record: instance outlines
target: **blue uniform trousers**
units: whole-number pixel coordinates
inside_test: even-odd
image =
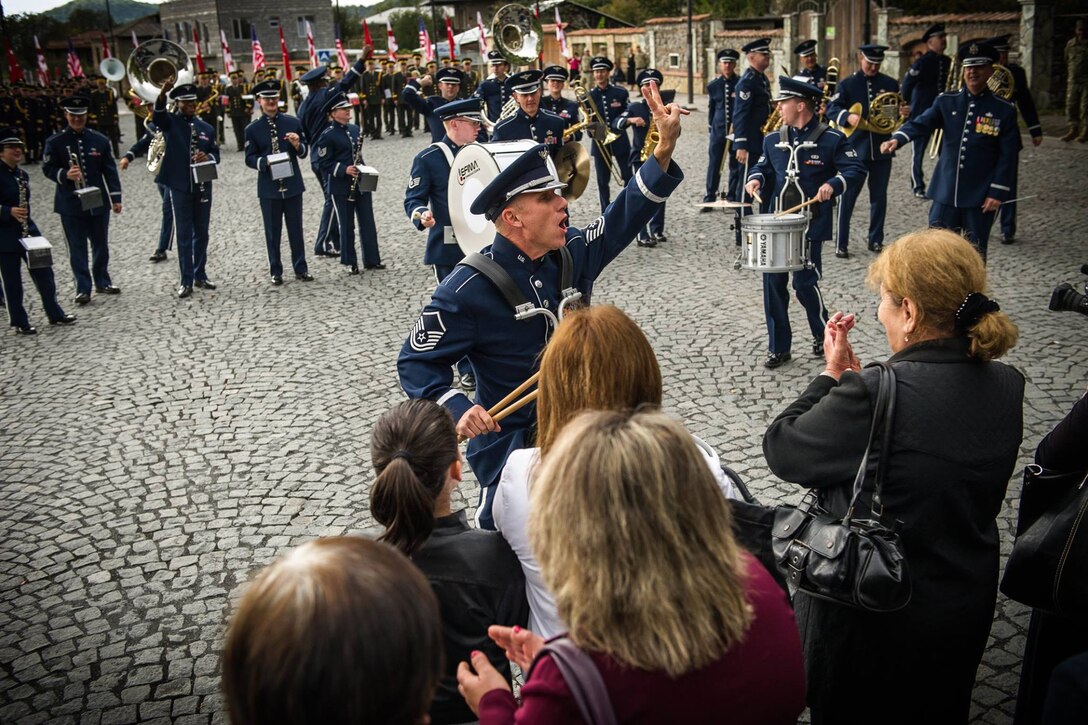
[[[593,155],[600,205],[602,213],[610,201],[609,183],[612,177],[604,158],[598,155]],[[632,177],[631,165],[624,160],[629,156],[630,148],[622,153],[613,153],[612,161],[623,180],[624,186]]]
[[[929,136],[917,139],[912,142],[912,155],[911,178],[912,191],[917,192],[924,192],[926,185],[922,167],[923,161],[928,149],[929,140]]]
[[[381,263],[374,218],[371,193],[358,192],[355,202],[349,201],[347,194],[332,194],[335,218],[338,225],[341,244],[340,263],[344,265],[358,265],[355,243],[356,220],[359,226],[359,235],[364,267]]]
[[[1003,235],[1007,238],[1011,238],[1015,236],[1016,230],[1016,202],[1005,202],[999,207],[1000,223],[1000,228]],[[1014,199],[1017,197],[1018,177],[1018,163],[1013,168],[1009,194],[1010,199]]]
[[[935,201],[931,205],[929,217],[929,226],[945,228],[961,234],[979,251],[985,262],[987,254],[988,242],[991,229],[997,212],[984,213],[980,207],[960,208],[954,206],[941,204]]]
[[[176,231],[178,259],[181,277],[180,284],[186,286],[193,286],[194,280],[207,281],[206,267],[212,194],[212,188],[209,183],[204,196],[208,201],[201,201],[202,195],[198,187],[188,191],[171,190],[170,195],[172,201]]]
[[[703,201],[708,202],[713,201],[718,198],[718,193],[721,186],[721,178],[726,142],[725,134],[720,135],[712,133],[710,137],[706,190]],[[726,163],[728,174],[728,184],[725,198],[737,202],[742,185],[741,168],[736,158],[734,149],[730,146],[728,159]]]
[[[783,353],[791,351],[792,335],[788,312],[789,296],[787,285],[789,273],[764,273],[763,278],[763,293],[770,352]],[[828,316],[818,284],[822,269],[822,242],[810,242],[810,259],[814,267],[793,272],[793,287],[798,300],[804,307],[813,337],[822,339]]]
[[[18,253],[0,253],[0,277],[3,283],[3,293],[11,326],[24,328],[29,326],[29,319],[23,303],[23,287],[21,270],[25,255]],[[52,267],[29,270],[30,276],[42,299],[43,307],[49,320],[56,320],[64,317],[64,312],[57,301],[55,280]]]
[[[662,203],[649,221],[646,227],[643,227],[639,234],[640,238],[647,239],[652,235],[664,235],[664,229],[665,210],[666,204]],[[637,172],[642,165],[642,162],[638,162],[632,165],[632,174]]]
[[[260,203],[264,224],[266,247],[271,276],[282,276],[283,268],[281,257],[281,239],[285,220],[286,224],[292,267],[296,275],[306,274],[308,270],[305,255],[305,244],[303,236],[302,213],[302,194],[284,199],[271,199],[261,198]]]
[[[333,206],[331,197],[327,189],[327,178],[319,169],[313,169],[321,190],[322,190],[324,202],[314,249],[315,256],[331,252],[339,253],[339,231],[333,213]]]
[[[94,287],[103,288],[112,285],[108,270],[109,256],[108,237],[109,213],[96,216],[60,215],[67,244],[70,262],[74,277],[77,294],[91,294],[92,278]],[[88,267],[88,240],[91,248],[91,265]]]
[[[171,248],[174,222],[172,205],[169,187],[162,184],[156,184],[162,200],[162,218],[159,241],[155,252],[164,252]]]
[[[887,190],[890,179],[892,163],[891,159],[865,161],[870,207],[868,241],[869,246],[884,244],[884,228],[887,209]],[[850,221],[863,184],[847,185],[846,191],[839,197],[837,227],[836,248],[842,250],[848,250]]]

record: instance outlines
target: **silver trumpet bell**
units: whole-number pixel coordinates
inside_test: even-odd
[[[514,67],[524,66],[536,62],[543,46],[543,31],[540,21],[529,8],[518,4],[509,4],[499,8],[492,21],[492,29],[494,48]]]
[[[174,86],[193,82],[194,72],[192,61],[184,49],[176,43],[163,39],[152,39],[138,45],[129,57],[127,65],[129,81],[134,92],[142,99],[150,103],[156,100],[162,88],[169,80],[174,79]]]

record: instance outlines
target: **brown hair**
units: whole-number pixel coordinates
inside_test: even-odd
[[[415,725],[426,714],[443,668],[442,632],[437,601],[427,580],[404,556],[389,546],[359,537],[336,537],[312,541],[282,556],[251,582],[230,624],[223,654],[223,689],[232,723],[243,725],[282,723],[331,725],[369,723]]]
[[[449,466],[458,459],[457,436],[454,422],[448,411],[430,400],[416,399],[402,402],[382,415],[375,424],[371,436],[371,457],[377,476],[371,489],[370,508],[375,520],[387,528],[378,539],[392,545],[408,556],[413,555],[426,541],[434,529],[434,503],[446,485]]]
[[[663,397],[661,372],[652,347],[639,326],[620,309],[608,305],[596,305],[568,312],[541,356],[537,413],[538,430],[536,442],[545,457],[565,424],[582,410],[614,410],[633,409],[644,403],[660,407]]]
[[[946,229],[930,228],[906,234],[888,246],[869,267],[866,281],[875,290],[882,288],[899,299],[910,298],[918,309],[918,328],[928,334],[946,337],[955,336],[955,315],[967,296],[974,292],[986,293],[987,279],[985,265],[977,250],[961,236]],[[970,355],[981,360],[998,359],[1014,346],[1018,339],[1018,328],[1004,311],[984,313],[966,333],[971,342]]]
[[[677,422],[654,410],[635,412],[587,411],[566,425],[540,468],[531,493],[529,537],[547,587],[554,593],[559,614],[568,625],[570,637],[584,649],[606,653],[630,667],[667,672],[672,678],[713,663],[743,637],[752,617],[745,590],[744,559],[733,534],[730,509],[690,434]]]

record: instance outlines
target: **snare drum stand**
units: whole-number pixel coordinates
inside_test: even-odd
[[[806,141],[793,145],[788,142],[782,142],[775,144],[776,148],[787,150],[790,154],[786,170],[786,181],[777,199],[779,211],[790,208],[798,203],[808,201],[799,183],[799,167],[797,158],[799,150],[816,148],[818,144],[812,141]],[[806,219],[804,250],[804,259],[809,260],[809,243],[807,237],[808,223],[811,219],[809,209],[805,208],[802,212]],[[797,194],[797,202],[786,204],[785,197],[791,190]],[[806,267],[811,263],[806,262]]]

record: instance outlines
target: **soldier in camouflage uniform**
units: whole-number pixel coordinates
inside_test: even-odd
[[[1088,142],[1088,39],[1085,34],[1088,29],[1088,21],[1082,18],[1077,20],[1074,37],[1068,41],[1064,53],[1067,75],[1066,111],[1070,127],[1061,140],[1067,142],[1075,139],[1080,143]]]

